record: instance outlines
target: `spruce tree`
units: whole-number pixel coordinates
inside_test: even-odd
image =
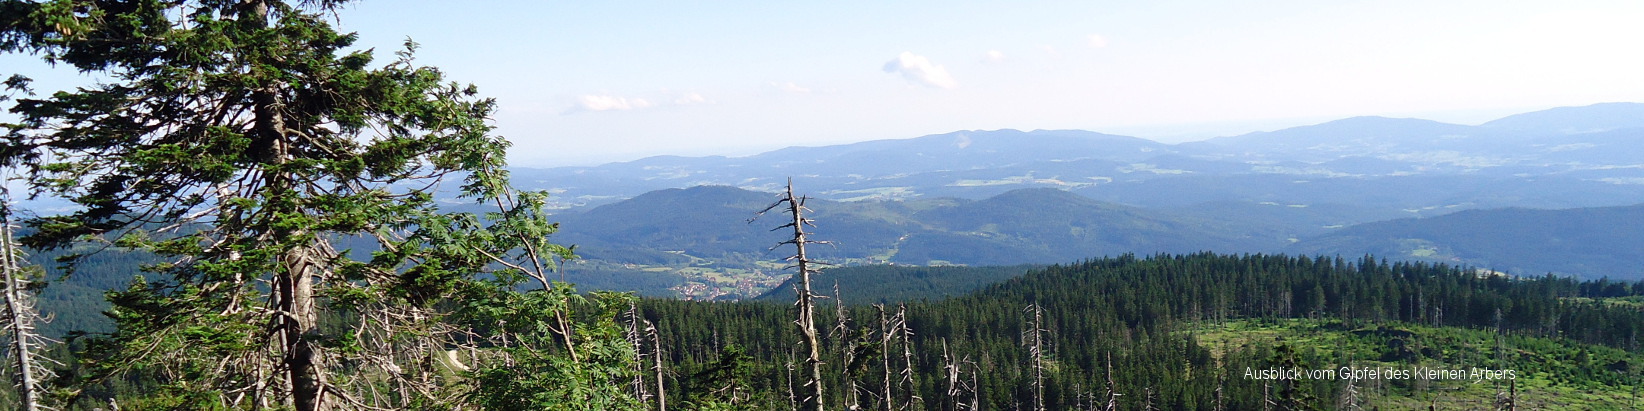
[[[72,213],[33,219],[25,245],[48,249],[70,247],[85,241],[148,251],[160,258],[124,289],[109,292],[116,331],[88,343],[86,384],[137,372],[159,382],[143,401],[169,408],[449,408],[480,395],[462,375],[518,365],[504,348],[523,342],[558,341],[550,352],[567,358],[544,362],[565,369],[622,356],[589,341],[576,341],[567,313],[578,299],[562,287],[551,292],[546,272],[570,250],[546,241],[555,228],[541,212],[545,193],[515,191],[508,184],[503,160],[507,142],[490,131],[495,101],[479,96],[475,87],[448,81],[437,68],[417,65],[411,40],[395,58],[379,64],[371,50],[349,51],[357,35],[337,32],[327,21],[346,0],[158,1],[0,0],[0,47],[104,77],[103,83],[39,98],[17,98],[0,153],[0,162],[26,170],[37,192],[69,198],[80,206]],[[495,210],[482,215],[437,209],[435,197],[449,193]],[[525,280],[546,291],[526,295],[513,291]]]

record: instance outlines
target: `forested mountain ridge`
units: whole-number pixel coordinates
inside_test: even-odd
[[[1480,126],[1505,130],[1510,130],[1529,135],[1572,135],[1632,128],[1644,127],[1644,105],[1624,103],[1602,103],[1583,107],[1562,107],[1527,113],[1516,114],[1484,123]]]
[[[1216,138],[1182,145],[1192,151],[1272,161],[1296,161],[1313,164],[1358,156],[1397,152],[1454,149],[1478,145],[1469,135],[1475,127],[1419,119],[1366,116],[1344,119],[1268,132],[1257,132],[1237,136]]]

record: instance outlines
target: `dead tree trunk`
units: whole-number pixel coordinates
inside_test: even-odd
[[[837,282],[834,286],[834,297],[836,312],[836,322],[830,333],[830,338],[837,342],[842,374],[841,385],[844,395],[842,406],[847,409],[856,409],[858,405],[857,387],[854,370],[855,360],[855,341],[851,327],[848,312],[844,306],[842,296]]]
[[[1044,383],[1045,355],[1046,345],[1043,340],[1047,331],[1043,324],[1043,309],[1035,303],[1029,305],[1025,310],[1029,328],[1023,332],[1023,344],[1028,351],[1030,367],[1033,373],[1032,379],[1033,410],[1038,411],[1045,411],[1044,394]]]
[[[959,404],[958,399],[960,392],[958,388],[959,382],[959,371],[958,366],[953,360],[949,351],[946,338],[942,340],[943,355],[942,359],[946,386],[945,395],[942,406],[942,410],[957,409]]]
[[[790,410],[797,410],[799,406],[799,402],[797,396],[793,383],[795,366],[794,361],[795,353],[790,349],[788,359],[784,364],[786,371],[786,392]]]
[[[46,379],[48,371],[38,363],[39,359],[35,355],[42,339],[35,331],[35,325],[39,319],[31,297],[32,292],[27,289],[27,277],[23,269],[21,249],[13,242],[9,193],[0,185],[0,275],[4,276],[3,295],[5,302],[4,325],[9,334],[13,364],[18,368],[18,389],[21,397],[20,410],[33,411],[41,409],[43,388],[40,384]]]
[[[633,348],[634,352],[631,364],[633,377],[629,385],[632,394],[642,403],[647,402],[650,397],[645,379],[647,365],[645,359],[645,353],[644,336],[636,304],[630,302],[629,310],[625,313],[627,318],[623,333],[625,341]]]
[[[1361,400],[1359,391],[1357,385],[1358,379],[1350,375],[1346,378],[1346,384],[1340,395],[1337,406],[1337,410],[1352,411],[1362,410],[1362,408],[1360,404]]]
[[[804,205],[808,197],[798,197],[794,195],[791,178],[789,179],[785,196],[764,209],[759,215],[785,205],[785,212],[791,216],[791,221],[772,230],[792,228],[792,238],[777,245],[793,244],[796,253],[785,260],[793,262],[792,268],[796,268],[794,287],[798,312],[796,322],[800,332],[802,348],[805,352],[804,367],[805,386],[806,390],[801,409],[809,411],[820,411],[824,409],[824,389],[821,369],[820,346],[818,331],[814,321],[816,296],[811,290],[811,275],[817,271],[810,266],[815,263],[806,254],[806,245],[826,243],[807,239],[804,226],[812,226],[812,221],[803,217],[803,213],[808,210]]]
[[[902,353],[903,367],[900,373],[899,385],[903,385],[904,389],[903,408],[918,408],[917,404],[923,400],[918,394],[918,387],[916,383],[913,366],[914,362],[911,339],[913,334],[907,323],[906,308],[905,304],[899,304],[897,313],[894,319]]]
[[[645,326],[645,331],[652,344],[652,354],[655,377],[656,395],[658,407],[658,411],[667,411],[666,393],[664,383],[665,368],[664,367],[662,346],[661,345],[657,330],[654,324],[647,320],[642,320]]]
[[[1102,410],[1109,411],[1115,411],[1119,409],[1119,397],[1124,395],[1118,392],[1118,388],[1113,375],[1113,368],[1112,364],[1111,353],[1106,354],[1106,383],[1107,389],[1106,395],[1107,399]]]
[[[1214,411],[1226,411],[1224,394],[1225,382],[1222,378],[1218,378],[1218,385],[1214,392]]]
[[[890,351],[895,333],[893,326],[882,304],[876,304],[872,306],[877,310],[879,321],[879,343],[881,354],[881,405],[883,410],[890,411],[895,410],[895,401],[893,391]]]
[[[981,410],[980,391],[980,387],[978,377],[979,370],[975,362],[970,362],[972,371],[971,374],[971,378],[969,387],[971,396],[971,402],[968,410]],[[986,361],[986,355],[984,355],[984,361]]]
[[[954,360],[949,351],[945,337],[942,342],[944,367],[947,377],[947,385],[946,396],[941,409],[946,410],[979,410],[979,398],[976,377],[976,363],[967,356],[962,359]],[[968,382],[962,379],[962,369],[968,363],[972,368],[971,378]],[[970,395],[970,402],[966,403],[963,398],[967,391]]]

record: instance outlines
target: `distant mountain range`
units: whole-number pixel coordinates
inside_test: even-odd
[[[558,240],[577,245],[587,260],[571,270],[574,275],[628,270],[657,282],[686,266],[780,276],[775,267],[754,264],[783,256],[768,247],[782,238],[751,218],[791,176],[800,192],[813,196],[819,235],[836,242],[815,252],[846,263],[1003,265],[1064,262],[1104,255],[1190,251],[1323,253],[1355,256],[1372,253],[1388,257],[1458,263],[1528,275],[1547,274],[1644,278],[1635,237],[1639,237],[1633,205],[1644,203],[1644,103],[1609,103],[1524,113],[1473,126],[1412,119],[1357,117],[1308,126],[1170,145],[1139,138],[1075,130],[969,131],[823,147],[793,147],[746,157],[658,157],[599,166],[514,170],[516,185],[554,191],[563,228]]]
[[[1404,216],[1432,215],[1433,210],[1512,207],[1563,208],[1623,205],[1644,202],[1644,117],[1644,103],[1611,103],[1518,114],[1473,127],[1425,120],[1359,117],[1294,128],[1171,145],[1139,138],[1070,130],[1032,130],[961,131],[901,140],[884,140],[823,147],[793,147],[746,157],[657,157],[598,166],[515,170],[517,185],[555,191],[559,207],[605,204],[655,190],[703,185],[724,185],[759,191],[774,191],[793,176],[802,190],[820,198],[843,200],[951,197],[981,199],[1022,187],[1056,187],[1099,200],[1142,207],[1173,207],[1220,202],[1338,205],[1405,212]],[[1375,221],[1383,216],[1373,213],[1351,222]]]

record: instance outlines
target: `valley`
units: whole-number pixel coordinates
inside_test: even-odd
[[[1096,256],[1184,252],[1291,253],[1355,256],[1371,253],[1387,257],[1481,267],[1519,275],[1555,274],[1591,278],[1644,279],[1644,259],[1635,253],[1641,237],[1622,227],[1644,227],[1637,205],[1644,199],[1644,103],[1611,103],[1520,114],[1473,126],[1409,119],[1359,117],[1295,128],[1170,145],[1133,137],[1070,130],[970,131],[824,147],[794,147],[746,157],[657,157],[593,167],[515,170],[516,184],[550,191],[562,226],[559,240],[578,245],[585,258],[567,269],[570,274],[624,290],[701,299],[754,295],[784,275],[759,264],[782,257],[764,251],[781,238],[748,221],[792,175],[799,191],[813,195],[819,234],[835,244],[820,251],[824,259],[838,264],[981,265],[1048,264]],[[621,284],[636,272],[673,277],[672,291]],[[1544,231],[1547,226],[1570,227],[1557,233]]]

